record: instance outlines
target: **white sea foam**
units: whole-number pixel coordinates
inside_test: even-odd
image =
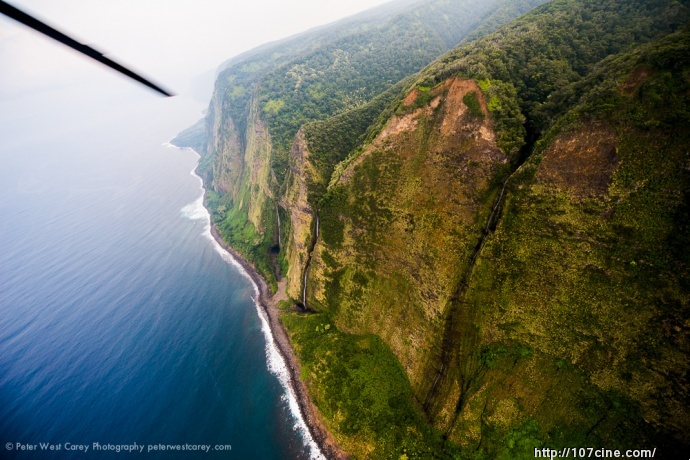
[[[181,210],[181,214],[186,218],[191,220],[195,220],[208,219],[209,217],[208,212],[204,206],[203,203],[204,196],[203,195],[195,201],[185,206]]]
[[[184,206],[180,211],[183,217],[193,220],[206,220],[207,224],[204,230],[204,235],[208,234],[209,238],[215,241],[212,236],[210,230],[210,215],[208,211],[204,206],[205,190],[203,186],[203,181],[200,176],[196,172],[196,167],[190,171],[190,174],[198,179],[199,183],[199,188],[202,194],[195,201]],[[198,157],[200,157],[197,152],[190,148],[183,148],[181,149],[191,151]],[[164,145],[177,148],[179,148],[169,143],[165,143]]]
[[[271,330],[266,313],[258,302],[259,294],[259,288],[249,274],[239,262],[215,240],[211,232],[210,215],[208,211],[203,205],[205,191],[201,177],[196,172],[196,167],[190,173],[199,180],[201,195],[198,199],[182,208],[181,212],[183,216],[192,220],[205,219],[207,224],[203,233],[213,244],[214,248],[227,263],[233,266],[250,281],[254,292],[253,300],[261,322],[261,329],[266,341],[265,350],[268,370],[276,376],[285,392],[280,398],[287,402],[290,412],[295,420],[294,431],[299,431],[305,446],[309,449],[310,459],[315,460],[326,460],[324,456],[311,434],[300,410],[296,395],[290,382],[290,374],[285,361],[278,348]],[[185,148],[192,151],[199,157],[198,153],[190,148]],[[165,143],[174,148],[173,144]]]

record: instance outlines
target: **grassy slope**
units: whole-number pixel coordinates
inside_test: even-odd
[[[311,398],[321,413],[329,430],[335,434],[341,446],[354,458],[402,458],[405,454],[412,458],[427,458],[443,450],[441,438],[427,423],[419,409],[410,398],[410,384],[404,371],[390,349],[375,335],[352,335],[338,331],[327,312],[305,316],[292,312],[285,312],[280,319],[286,326],[302,365],[302,377],[309,385]]]

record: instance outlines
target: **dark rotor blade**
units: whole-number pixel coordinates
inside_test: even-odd
[[[0,0],[0,13],[5,15],[55,40],[60,42],[133,79],[166,96],[173,96],[173,94],[152,83],[134,72],[115,62],[109,59],[102,54],[89,46],[82,44],[22,11]]]

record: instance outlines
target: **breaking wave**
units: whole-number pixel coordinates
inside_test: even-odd
[[[252,297],[261,323],[261,329],[266,342],[265,350],[268,370],[277,377],[285,392],[283,399],[287,402],[290,412],[295,420],[294,430],[300,432],[304,444],[309,450],[310,460],[326,460],[324,456],[311,434],[301,412],[295,393],[290,382],[290,374],[285,361],[277,346],[265,312],[259,302],[259,288],[244,267],[227,251],[216,241],[211,232],[210,214],[203,204],[206,191],[203,186],[203,180],[196,172],[196,166],[190,173],[198,179],[201,195],[198,199],[182,208],[180,212],[186,218],[193,220],[205,219],[206,223],[203,236],[208,238],[224,261],[233,266],[251,282],[254,293]],[[183,148],[193,152],[199,157],[198,153],[190,148]],[[175,146],[166,142],[167,146],[175,147]]]

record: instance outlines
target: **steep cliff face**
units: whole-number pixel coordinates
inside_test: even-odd
[[[239,209],[246,209],[248,218],[258,233],[263,234],[266,229],[262,217],[267,208],[267,201],[273,199],[271,183],[274,180],[270,166],[272,145],[270,135],[260,117],[258,104],[251,104],[246,135],[246,146],[243,161],[245,173],[240,183],[246,187],[246,194],[240,197]]]
[[[210,177],[212,177],[211,186],[216,192],[230,196],[236,202],[239,192],[238,188],[244,172],[243,149],[240,140],[240,135],[231,118],[221,116],[221,111],[215,104],[212,113],[219,115],[214,117],[211,132],[222,132],[223,136],[206,136],[213,143],[207,146],[207,151],[215,152]]]
[[[285,259],[287,267],[285,274],[287,282],[287,294],[293,299],[303,302],[303,273],[313,248],[313,227],[315,223],[315,215],[312,207],[308,200],[308,190],[307,181],[316,174],[309,160],[310,155],[304,134],[301,130],[297,135],[291,152],[292,164],[291,174],[288,178],[289,185],[283,198],[280,203],[281,207],[286,210],[290,220],[290,230],[285,233]]]
[[[302,376],[327,427],[354,458],[436,457],[463,458],[533,458],[535,447],[605,446],[624,449],[636,446],[658,446],[660,458],[673,458],[690,444],[688,407],[690,354],[688,228],[690,90],[688,8],[675,0],[555,0],[488,36],[450,51],[418,74],[394,86],[378,84],[379,97],[354,93],[326,96],[326,77],[359,54],[324,51],[322,63],[311,53],[261,76],[240,118],[235,103],[245,97],[237,75],[226,74],[214,97],[206,126],[215,133],[205,156],[215,192],[208,199],[221,234],[244,254],[273,282],[283,275],[291,300],[282,317],[302,365]],[[308,107],[334,98],[347,104],[323,111]],[[493,21],[512,9],[481,11]],[[349,71],[340,76],[368,85]],[[373,49],[365,48],[362,62],[368,62]]]
[[[409,378],[412,399],[440,436],[465,452],[483,452],[490,457],[524,458],[538,445],[630,445],[641,442],[661,446],[666,458],[674,458],[687,444],[687,395],[688,337],[688,290],[683,281],[688,267],[679,233],[685,229],[688,137],[672,134],[687,118],[686,34],[678,34],[616,58],[580,52],[565,41],[560,53],[573,53],[571,73],[547,60],[538,78],[505,73],[505,69],[546,58],[533,50],[537,43],[549,43],[558,29],[548,17],[567,23],[569,13],[582,20],[592,2],[555,2],[496,35],[454,52],[432,65],[402,97],[395,112],[375,128],[376,134],[335,168],[328,190],[318,204],[320,230],[307,273],[307,306],[324,314],[314,317],[358,338],[375,333],[391,350]],[[676,2],[659,2],[655,13],[625,8],[617,21],[644,28],[650,40],[686,22],[688,12]],[[307,362],[321,373],[346,373],[345,385],[356,388],[357,365],[328,366],[328,340],[302,331],[293,317],[294,341],[321,347],[321,354],[305,354]],[[348,411],[327,401],[332,397],[348,398],[347,392],[330,391],[334,378],[311,373],[315,393],[330,410]],[[620,50],[626,46],[597,26],[585,23],[578,28],[600,33],[598,40]],[[615,4],[602,5],[603,17],[614,18]],[[331,428],[348,438],[342,423]]]
[[[482,232],[482,224],[490,210],[489,199],[497,184],[496,180],[506,169],[508,158],[497,146],[494,131],[482,92],[474,81],[452,78],[435,88],[422,92],[416,89],[407,96],[398,114],[392,117],[370,146],[353,159],[330,190],[328,200],[322,207],[321,218],[322,235],[314,251],[308,279],[308,306],[331,311],[339,328],[352,333],[376,333],[389,344],[410,376],[414,387],[424,386],[426,380],[423,372],[428,352],[435,344],[445,311]]]
[[[210,196],[209,204],[222,211],[212,214],[224,236],[244,243],[238,249],[250,259],[275,288],[280,266],[289,278],[288,288],[293,295],[297,290],[296,279],[305,267],[295,268],[294,262],[306,263],[305,255],[294,252],[306,239],[301,227],[290,227],[285,230],[303,232],[285,237],[290,246],[281,249],[278,244],[278,201],[283,209],[306,209],[303,203],[292,203],[284,197],[287,189],[299,201],[300,178],[290,172],[301,167],[292,153],[295,137],[304,124],[361,109],[401,79],[418,70],[481,25],[487,15],[504,10],[503,20],[546,0],[520,0],[518,9],[508,8],[509,0],[482,0],[426,1],[393,3],[361,15],[240,56],[228,62],[225,69],[219,74],[206,123],[206,145],[201,171],[218,196]],[[329,178],[316,164],[310,164],[317,180],[328,182]],[[485,29],[490,30],[500,24],[494,19]],[[295,222],[301,222],[306,216],[295,216]]]
[[[690,415],[687,410],[689,350],[688,337],[687,236],[678,237],[686,229],[687,193],[690,182],[687,148],[690,141],[686,130],[679,132],[677,123],[687,123],[689,81],[687,77],[689,37],[687,33],[672,35],[660,42],[609,62],[606,79],[602,68],[581,102],[550,131],[534,155],[510,181],[503,217],[483,250],[465,301],[479,309],[480,347],[484,347],[492,365],[488,366],[451,435],[469,444],[468,427],[500,415],[503,407],[512,407],[512,417],[528,413],[544,430],[559,430],[567,419],[573,433],[582,432],[607,442],[616,438],[617,429],[630,434],[624,442],[635,442],[635,437],[660,446],[667,458],[675,458],[674,442],[690,442],[687,430]],[[509,346],[524,346],[525,354],[507,360]],[[554,385],[559,385],[557,406],[548,398]],[[588,403],[590,411],[574,409]],[[568,415],[557,413],[569,406]]]

